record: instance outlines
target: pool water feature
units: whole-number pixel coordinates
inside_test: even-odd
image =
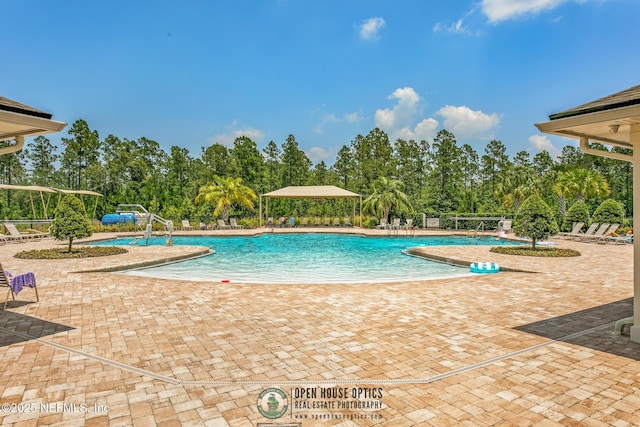
[[[404,255],[402,251],[411,247],[437,245],[486,245],[505,244],[505,241],[496,241],[492,238],[470,238],[463,236],[429,237],[366,237],[360,235],[296,233],[228,237],[208,236],[197,237],[174,236],[173,245],[194,245],[210,247],[216,252],[212,255],[165,265],[127,271],[123,274],[202,281],[268,283],[359,283],[422,280],[470,275],[469,269]],[[120,239],[95,243],[102,245],[128,245],[134,239]],[[149,240],[149,245],[166,245],[166,238],[154,237]]]

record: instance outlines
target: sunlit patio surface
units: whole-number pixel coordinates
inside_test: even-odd
[[[0,425],[237,426],[292,424],[308,425],[472,426],[637,425],[640,421],[640,345],[630,343],[628,335],[613,335],[614,322],[632,315],[632,245],[585,243],[557,240],[559,246],[575,248],[583,254],[576,258],[536,258],[494,255],[484,246],[422,248],[427,254],[463,261],[491,261],[526,272],[507,272],[452,279],[384,284],[314,285],[277,285],[179,281],[127,276],[105,270],[200,254],[207,249],[196,247],[130,247],[127,255],[77,260],[18,260],[12,255],[25,249],[50,247],[59,243],[49,240],[0,246],[0,261],[12,274],[33,271],[38,279],[39,303],[32,289],[26,289],[0,313],[0,401]],[[303,408],[301,392],[333,388],[373,391],[375,395],[358,399],[381,404],[381,408],[315,410]],[[289,409],[278,419],[269,419],[258,409],[259,394],[272,386],[287,394]],[[246,230],[223,232],[227,234],[252,233]]]

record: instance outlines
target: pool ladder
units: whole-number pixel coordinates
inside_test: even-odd
[[[478,225],[478,227],[473,231],[473,235],[469,237],[479,237],[480,230],[485,231],[485,226],[484,221],[481,221]]]

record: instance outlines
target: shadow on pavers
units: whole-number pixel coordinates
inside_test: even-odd
[[[633,298],[628,298],[619,301],[564,315],[520,326],[513,329],[555,340],[583,331],[633,316]],[[628,328],[624,329],[626,333],[620,336],[613,333],[614,328],[613,326],[595,330],[588,333],[567,339],[561,341],[595,350],[640,361],[640,344],[630,342],[628,334]]]
[[[22,342],[28,341],[33,338],[39,338],[75,329],[75,328],[43,320],[29,316],[5,310],[0,310],[0,346],[6,346]],[[9,302],[7,308],[22,304],[18,302]],[[10,332],[15,332],[19,334],[27,335],[32,338],[17,335]]]

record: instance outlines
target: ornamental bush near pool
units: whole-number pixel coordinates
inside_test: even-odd
[[[571,231],[574,223],[580,222],[584,223],[587,228],[590,224],[590,219],[589,208],[583,200],[578,200],[572,205],[566,213],[562,226],[562,231]]]
[[[532,249],[535,249],[536,241],[542,240],[558,233],[559,229],[553,213],[549,207],[539,195],[532,195],[522,204],[514,220],[513,225],[514,231],[517,235],[529,237],[532,242]]]
[[[592,218],[594,222],[603,223],[607,223],[612,224],[614,223],[621,224],[623,221],[625,213],[623,207],[620,203],[613,199],[605,199],[595,211]]]
[[[68,252],[72,252],[72,243],[74,238],[79,238],[90,237],[92,234],[92,227],[86,215],[84,206],[80,200],[74,195],[66,195],[62,200],[55,212],[55,214],[50,231],[52,236],[58,240],[69,239]]]

